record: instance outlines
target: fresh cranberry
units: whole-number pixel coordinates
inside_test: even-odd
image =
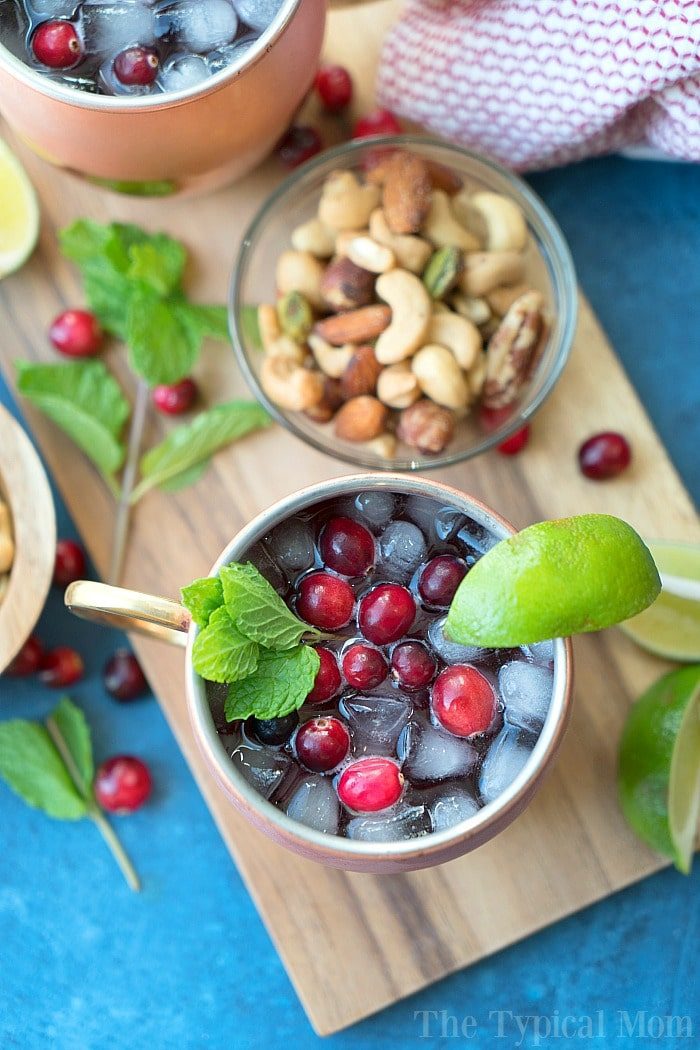
[[[94,356],[102,346],[103,338],[103,333],[95,316],[89,311],[77,309],[69,309],[58,315],[51,324],[49,331],[49,338],[55,348],[66,356],[77,357]]]
[[[434,676],[436,669],[436,662],[424,644],[417,641],[406,641],[395,647],[392,653],[391,663],[392,671],[399,685],[408,690],[423,688],[428,685]]]
[[[402,128],[397,118],[389,111],[385,109],[377,109],[358,119],[353,130],[353,138],[362,138],[381,135],[394,135],[402,133]]]
[[[119,755],[111,758],[100,765],[94,778],[94,793],[99,804],[106,810],[120,814],[129,814],[138,809],[150,796],[152,788],[152,780],[148,767],[138,758],[127,755]]]
[[[415,617],[415,604],[412,594],[405,588],[396,584],[383,584],[376,587],[363,597],[360,603],[358,620],[360,629],[365,638],[377,645],[387,644],[397,640],[409,630]]]
[[[75,541],[70,539],[57,540],[53,581],[56,586],[64,587],[86,576],[86,560],[85,553],[81,545]]]
[[[482,405],[479,410],[479,422],[483,430],[491,434],[505,424],[513,415],[515,409],[513,404],[496,408],[490,408]]]
[[[36,635],[30,635],[14,658],[4,671],[7,676],[22,677],[36,673],[40,667],[44,652],[44,647]]]
[[[343,772],[338,782],[337,789],[341,802],[349,808],[358,812],[375,812],[386,808],[397,802],[403,790],[404,779],[397,765],[388,758],[376,757],[368,757],[359,759],[348,766]]]
[[[317,646],[316,651],[320,659],[320,665],[312,689],[306,698],[306,703],[317,704],[324,703],[331,699],[339,690],[341,686],[341,677],[335,654],[323,646]]]
[[[326,572],[316,571],[305,577],[299,585],[297,604],[297,611],[303,620],[321,629],[330,631],[337,630],[347,625],[351,619],[355,600],[353,590],[347,582]]]
[[[152,392],[152,399],[155,406],[160,412],[171,415],[182,414],[191,408],[198,394],[198,389],[194,379],[187,377],[172,385],[157,385]]]
[[[335,717],[319,717],[305,722],[299,727],[295,739],[296,752],[300,762],[308,769],[314,772],[327,772],[337,767],[344,759],[350,749],[350,736],[346,725]]]
[[[433,713],[440,724],[447,730],[457,736],[466,737],[484,732],[492,725],[496,712],[496,698],[493,688],[486,678],[472,665],[454,665],[443,670],[435,681],[432,691],[431,704]]]
[[[525,448],[529,441],[530,433],[530,429],[527,424],[496,447],[498,452],[504,455],[509,456],[517,455]]]
[[[370,532],[358,522],[346,517],[337,517],[330,520],[322,531],[320,541],[320,552],[324,562],[328,567],[341,574],[354,577],[363,575],[373,566],[375,558],[375,542]]]
[[[127,48],[119,53],[114,60],[113,67],[115,75],[119,82],[126,86],[147,86],[153,83],[157,75],[159,67],[159,59],[154,50],[138,45]]]
[[[315,81],[315,90],[325,108],[331,112],[338,112],[345,108],[351,101],[353,90],[352,79],[347,69],[339,65],[326,64],[321,66],[317,73]]]
[[[122,701],[132,701],[146,694],[149,690],[148,684],[138,661],[134,654],[126,649],[118,649],[107,661],[103,670],[103,681],[106,691],[115,699]]]
[[[616,476],[623,472],[629,465],[631,461],[631,448],[624,436],[615,432],[602,432],[591,437],[581,444],[578,455],[581,472],[587,477],[596,480],[605,480]]]
[[[70,647],[60,646],[45,653],[41,661],[39,678],[48,686],[54,688],[66,687],[80,680],[83,675],[84,667],[83,661],[79,654]]]
[[[252,730],[254,734],[261,743],[274,746],[278,746],[285,743],[296,728],[299,720],[297,712],[293,711],[289,714],[278,718],[270,719],[252,719]]]
[[[276,147],[277,154],[284,167],[291,170],[297,168],[322,150],[323,142],[317,130],[311,126],[301,125],[292,125]]]
[[[379,650],[367,645],[359,643],[352,646],[348,649],[343,658],[343,673],[349,685],[359,689],[370,689],[380,684],[386,677],[388,673],[388,668],[385,660]]]
[[[42,64],[50,68],[65,69],[73,66],[82,58],[83,48],[74,26],[68,21],[55,20],[45,22],[38,26],[32,37],[31,46],[35,57]]]
[[[464,561],[452,555],[439,555],[429,561],[423,570],[419,580],[418,587],[420,595],[425,602],[435,606],[445,607],[449,606],[462,580],[467,572],[467,566]]]

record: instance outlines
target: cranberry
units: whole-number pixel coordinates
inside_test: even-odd
[[[335,717],[319,717],[303,723],[298,730],[295,739],[295,746],[298,759],[308,769],[314,772],[327,772],[337,767],[344,759],[350,749],[350,736],[346,725]]]
[[[358,522],[346,517],[337,517],[330,520],[322,531],[319,545],[322,558],[327,566],[337,572],[349,576],[361,576],[371,568],[375,559],[375,542],[370,532]]]
[[[138,758],[126,755],[119,755],[111,758],[101,764],[96,773],[94,781],[94,793],[99,804],[108,811],[120,814],[133,813],[151,796],[152,782],[148,767]]]
[[[378,645],[387,644],[397,640],[409,630],[415,617],[415,604],[412,594],[405,588],[396,584],[383,584],[376,587],[363,597],[360,603],[358,622],[363,635],[370,641]]]
[[[629,443],[621,434],[614,432],[602,432],[591,437],[582,444],[579,450],[578,456],[581,471],[586,477],[596,480],[605,480],[616,476],[623,472],[629,465],[631,460],[631,451]]]
[[[80,680],[83,675],[84,667],[83,661],[79,654],[73,649],[65,646],[60,646],[45,653],[41,661],[39,678],[48,686],[54,688],[66,687]]]
[[[5,670],[5,674],[9,676],[22,677],[36,673],[40,667],[44,652],[43,645],[35,634],[30,636]]]
[[[31,46],[35,57],[42,64],[51,68],[64,69],[74,66],[81,58],[83,53],[83,47],[74,26],[68,21],[55,20],[45,22],[38,26],[32,37]]]
[[[433,657],[425,645],[417,641],[408,641],[400,644],[394,648],[391,660],[392,671],[399,685],[406,689],[418,689],[427,686],[433,678],[436,668],[436,663]]]
[[[435,606],[445,607],[449,606],[462,580],[467,572],[467,566],[464,561],[453,555],[440,555],[430,560],[425,566],[419,579],[418,588],[420,595],[425,602]]]
[[[49,331],[49,338],[55,348],[66,356],[77,357],[92,356],[98,352],[103,342],[103,333],[95,316],[89,311],[77,309],[69,309],[58,315],[51,324]]]
[[[366,757],[353,762],[343,772],[338,782],[337,789],[340,800],[349,808],[358,812],[375,812],[386,808],[397,802],[402,794],[404,779],[396,763],[387,758],[375,757]]]
[[[351,101],[353,90],[352,79],[347,69],[339,65],[326,64],[321,66],[317,73],[314,86],[317,94],[326,109],[331,112],[338,112],[345,108]]]
[[[321,151],[323,147],[322,139],[316,129],[310,126],[300,125],[292,125],[278,144],[276,148],[277,155],[284,167],[291,170],[296,168]]]
[[[481,406],[479,410],[479,422],[483,430],[489,433],[493,433],[512,418],[515,409],[513,404],[496,408],[489,408],[485,406]]]
[[[64,587],[86,576],[86,560],[85,553],[81,545],[75,541],[70,539],[57,540],[53,581],[56,586]]]
[[[261,719],[253,718],[251,724],[253,733],[261,743],[276,746],[286,743],[294,730],[298,726],[298,713],[294,711],[289,714],[278,718],[268,719]]]
[[[198,389],[194,379],[187,377],[172,385],[157,385],[152,392],[152,399],[155,406],[160,412],[171,415],[177,415],[188,411],[192,406],[198,394]]]
[[[323,646],[319,646],[315,648],[320,660],[320,665],[312,689],[306,698],[306,703],[317,704],[324,703],[332,698],[339,690],[341,686],[341,677],[335,654]]]
[[[484,732],[492,725],[496,712],[496,698],[493,688],[486,678],[472,665],[454,665],[443,670],[434,683],[431,700],[432,711],[439,723],[447,730],[457,736],[466,737]]]
[[[106,691],[115,699],[122,701],[132,701],[142,696],[150,690],[140,665],[134,654],[126,649],[118,649],[109,659],[106,663],[103,670],[103,681]]]
[[[385,659],[377,649],[360,643],[352,646],[348,649],[343,658],[343,672],[349,685],[359,689],[370,689],[380,684],[387,677],[388,669]]]
[[[139,45],[135,45],[127,48],[119,53],[114,60],[113,67],[115,75],[119,82],[126,86],[146,86],[153,83],[157,75],[159,67],[159,60],[157,55],[153,50]]]
[[[357,120],[353,130],[353,138],[361,138],[382,135],[394,135],[402,133],[402,128],[397,118],[389,111],[385,109],[377,109]]]
[[[301,582],[298,590],[297,611],[306,622],[324,630],[333,631],[346,626],[351,619],[355,600],[353,590],[347,582],[328,573],[317,571],[305,577]]]
[[[517,455],[525,448],[529,441],[530,433],[529,425],[525,425],[496,447],[499,452],[504,455],[509,456]]]

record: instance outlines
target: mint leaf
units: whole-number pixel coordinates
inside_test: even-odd
[[[58,728],[73,758],[76,768],[80,775],[87,794],[91,795],[92,785],[94,774],[94,765],[90,730],[83,711],[72,702],[68,697],[63,696],[51,716]]]
[[[17,361],[18,390],[55,423],[84,451],[103,474],[109,478],[122,464],[125,454],[125,449],[119,437],[130,412],[130,408],[117,382],[101,361],[93,361],[51,365],[35,364]]]
[[[204,577],[196,580],[181,590],[182,602],[190,613],[195,623],[201,627],[206,627],[212,614],[224,604],[223,591],[221,580],[217,577]]]
[[[221,569],[220,574],[226,606],[232,619],[243,633],[268,649],[278,651],[290,649],[298,644],[305,633],[319,634],[316,629],[297,618],[270,584],[252,564],[231,563]]]
[[[128,273],[130,278],[142,281],[162,296],[166,296],[180,287],[187,256],[183,245],[164,234],[154,234],[146,242],[133,244],[128,251],[130,262]]]
[[[30,805],[57,819],[78,820],[86,815],[87,807],[69,775],[64,763],[45,728],[37,723],[19,720],[11,720],[0,724],[0,775],[11,789]]]
[[[133,370],[151,386],[176,383],[190,373],[198,355],[200,342],[187,325],[182,323],[167,301],[159,299],[157,293],[150,289],[141,288],[132,292],[127,312],[126,341],[129,347],[129,361]]]
[[[231,683],[250,676],[257,667],[259,650],[257,644],[244,636],[234,624],[225,608],[221,607],[212,613],[208,624],[196,637],[192,651],[192,662],[194,670],[206,680],[221,683]]]
[[[193,333],[200,342],[207,337],[225,342],[229,342],[228,313],[227,308],[223,306],[195,304],[182,299],[171,302],[172,307],[182,323],[190,326]]]
[[[210,465],[210,459],[206,459],[201,462],[174,476],[160,485],[161,492],[174,493],[195,484],[201,479],[208,469]]]
[[[237,400],[219,405],[202,412],[191,421],[172,430],[164,441],[150,450],[142,457],[140,467],[143,480],[134,488],[131,499],[133,504],[151,488],[165,485],[209,458],[218,450],[256,429],[269,425],[272,421],[265,411],[255,402]]]
[[[312,688],[320,665],[320,658],[314,649],[305,644],[283,652],[276,653],[260,649],[256,673],[230,685],[225,706],[225,712],[228,722],[253,716],[262,719],[280,718],[299,708]]]

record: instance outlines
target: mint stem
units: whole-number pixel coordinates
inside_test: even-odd
[[[121,490],[119,497],[113,540],[109,582],[118,585],[121,578],[130,520],[131,498],[137,471],[138,459],[143,437],[148,400],[149,388],[143,379],[138,380],[128,446],[127,461],[123,473]]]
[[[137,872],[115,832],[94,800],[91,789],[85,782],[76,764],[65,739],[53,717],[49,716],[46,720],[46,728],[54,743],[76,788],[86,802],[89,817],[97,827],[119,866],[130,888],[136,893],[142,888]]]

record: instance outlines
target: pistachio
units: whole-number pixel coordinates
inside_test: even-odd
[[[423,282],[431,297],[438,300],[442,299],[455,285],[463,267],[463,256],[461,250],[454,246],[446,246],[434,252],[429,261],[423,274]]]
[[[312,309],[307,299],[298,291],[287,292],[277,303],[277,314],[282,331],[297,343],[304,344],[313,326],[314,320]]]

